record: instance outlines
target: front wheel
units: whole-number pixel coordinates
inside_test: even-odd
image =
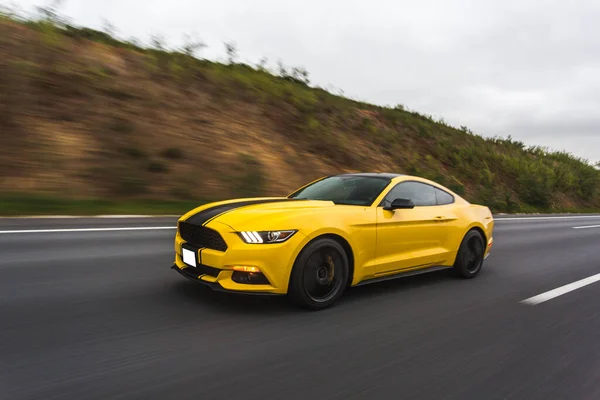
[[[471,230],[466,235],[462,242],[458,252],[454,267],[455,272],[461,277],[467,279],[471,279],[478,275],[483,265],[485,248],[484,240],[481,234],[475,230]]]
[[[289,287],[289,294],[292,300],[300,306],[314,310],[324,309],[332,305],[342,294],[347,286],[349,271],[349,265],[348,258],[342,246],[335,240],[328,238],[322,238],[309,243],[302,251],[294,264]]]

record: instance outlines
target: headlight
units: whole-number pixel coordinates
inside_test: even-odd
[[[246,231],[238,232],[238,234],[242,239],[246,243],[250,244],[273,243],[280,243],[285,241],[298,231],[294,230],[283,230],[281,231]]]

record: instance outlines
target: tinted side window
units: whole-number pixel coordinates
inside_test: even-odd
[[[435,192],[437,200],[437,204],[439,205],[443,205],[452,204],[454,201],[454,197],[448,193],[442,190],[435,188]]]
[[[384,205],[389,205],[394,199],[398,198],[411,199],[416,206],[433,206],[437,204],[437,201],[434,189],[432,186],[416,182],[403,182],[394,187],[387,195],[384,201]]]

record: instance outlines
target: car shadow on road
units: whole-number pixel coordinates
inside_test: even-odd
[[[185,280],[173,284],[171,288],[175,295],[182,296],[195,303],[220,312],[236,314],[271,314],[271,315],[309,312],[293,305],[286,296],[266,296],[216,292],[209,288],[193,282]],[[353,306],[358,303],[366,306],[385,297],[392,296],[404,296],[408,291],[419,290],[425,290],[429,287],[460,281],[452,276],[451,271],[445,270],[380,282],[348,289],[331,310]]]
[[[185,280],[173,284],[172,289],[175,294],[201,305],[205,308],[211,308],[223,312],[227,312],[239,314],[281,314],[288,313],[295,310],[285,296],[265,296],[218,292],[197,283]]]

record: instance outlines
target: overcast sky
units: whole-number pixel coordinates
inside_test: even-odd
[[[147,44],[151,34],[161,34],[173,45],[180,44],[185,33],[195,33],[210,46],[202,54],[211,59],[224,58],[223,41],[236,42],[241,60],[256,64],[261,57],[268,57],[273,68],[279,58],[287,65],[303,66],[310,72],[312,83],[344,89],[345,95],[378,104],[403,104],[413,110],[443,118],[454,126],[464,125],[485,136],[509,136],[529,144],[544,145],[556,150],[565,150],[592,161],[600,161],[600,0],[547,1],[541,0],[319,0],[168,0],[66,0],[60,10],[78,24],[100,28],[107,19],[117,28],[120,38],[136,37]],[[13,1],[26,11],[45,2],[37,0]]]

